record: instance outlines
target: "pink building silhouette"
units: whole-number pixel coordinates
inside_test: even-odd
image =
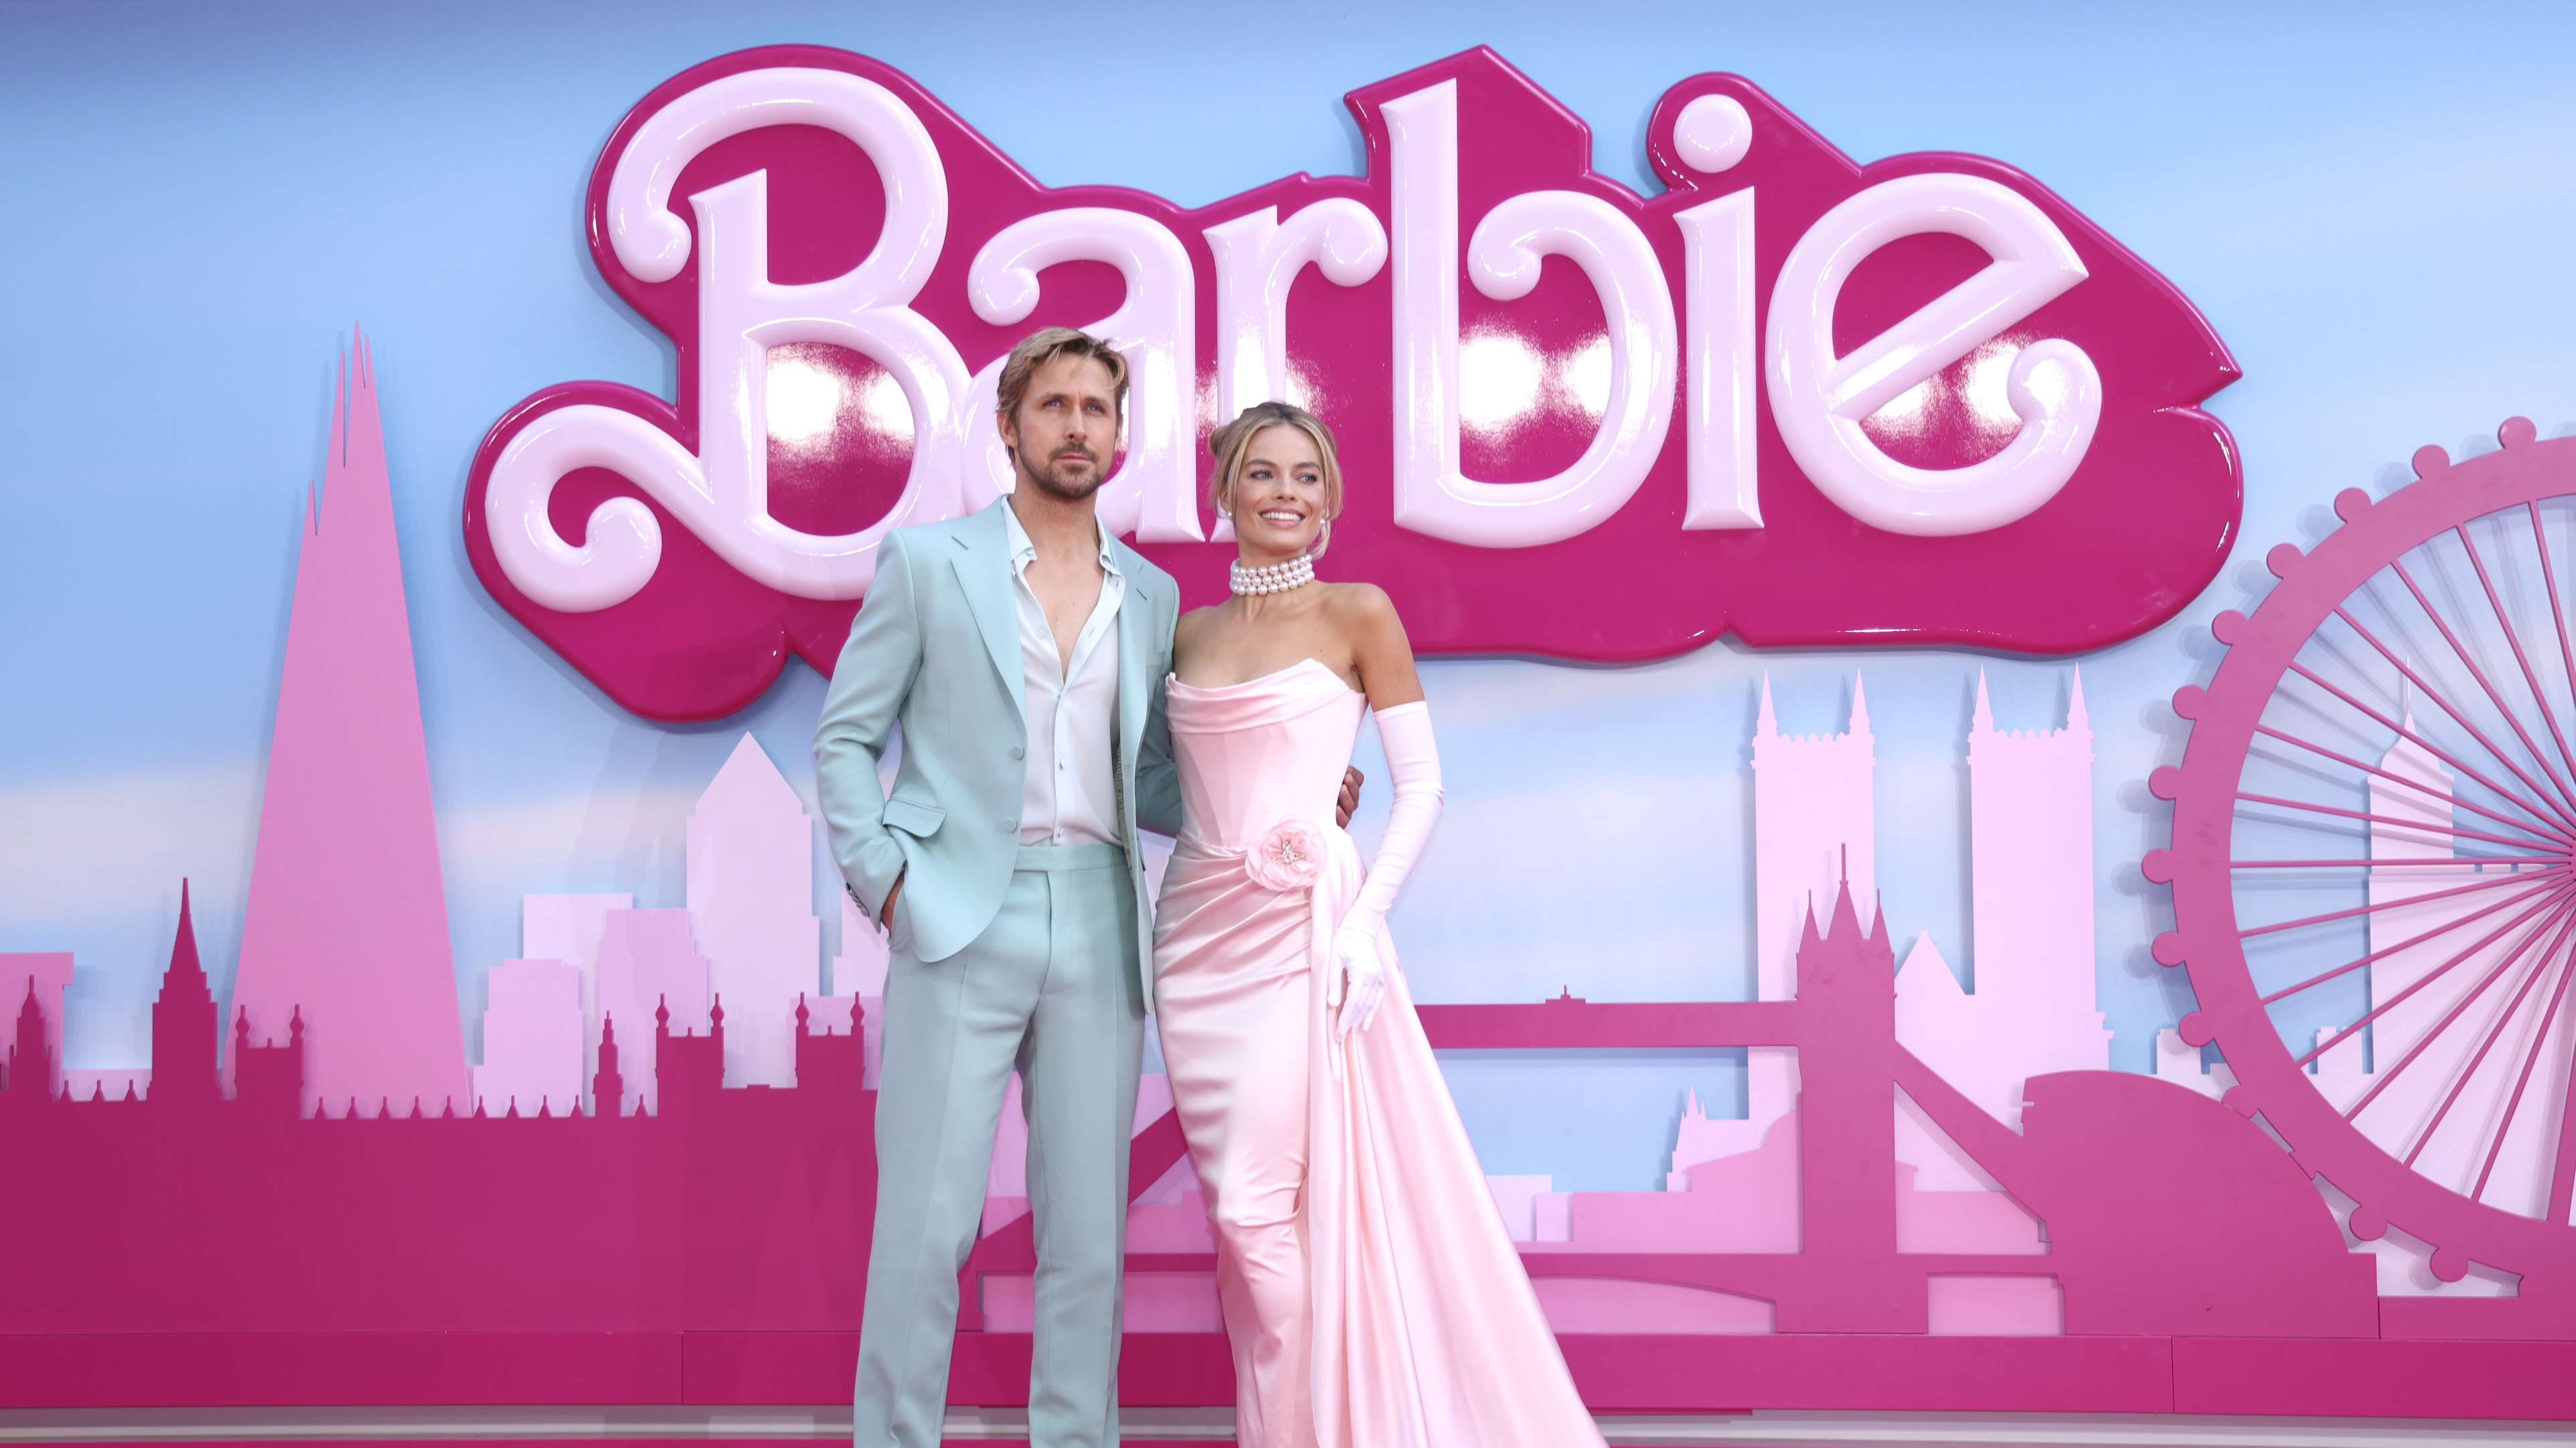
[[[344,363],[323,489],[308,505],[233,998],[257,1032],[276,1033],[300,1005],[305,1024],[304,1102],[362,1103],[370,1113],[385,1102],[464,1100],[469,1089],[431,790],[391,497],[368,353],[362,341]]]
[[[48,1089],[58,1093],[62,1088],[62,1027],[66,992],[73,976],[74,960],[70,952],[34,952],[30,953],[0,953],[0,1008],[13,1020],[22,1004],[32,995],[44,1024]]]
[[[627,1098],[624,1089],[624,1077],[620,1067],[622,1051],[616,1041],[614,1020],[603,1021],[603,1032],[596,1051],[597,1067],[590,1081],[590,1099],[606,1100],[610,1117],[619,1115],[619,1105]]]
[[[303,1096],[303,1023],[300,1010],[290,1010],[284,1045],[271,1037],[254,1046],[246,1011],[236,1011],[230,1060],[234,1078],[234,1100],[265,1117],[293,1119],[301,1114]],[[443,1111],[455,1110],[453,1103],[441,1106]]]
[[[711,1000],[725,1003],[725,1085],[795,1086],[799,1009],[814,1032],[850,1033],[859,1003],[852,995],[825,996],[820,989],[820,922],[811,911],[816,834],[795,793],[753,737],[746,733],[701,796],[688,825],[686,909],[637,911],[625,894],[530,895],[523,898],[523,959],[490,972],[483,1066],[477,1068],[477,1091],[496,1113],[512,1093],[525,1105],[545,1095],[562,1104],[565,1084],[595,1077],[606,1016],[627,1022],[628,1040],[666,1003],[683,1035],[705,1024]],[[882,989],[883,943],[870,926],[853,933],[844,921],[845,973]],[[648,1101],[654,1090],[642,1072],[621,1073]]]
[[[1965,749],[1971,772],[1970,865],[1977,990],[1965,992],[1925,936],[1888,986],[1895,1038],[1996,1121],[2018,1129],[2026,1081],[2055,1071],[2107,1068],[2109,1034],[2094,1000],[2091,737],[2078,681],[2064,729],[2018,732],[1995,730],[1982,683]],[[1822,1204],[1802,1201],[1800,1078],[1812,1068],[1790,1047],[1748,1047],[1748,1113],[1744,1119],[1711,1118],[1695,1094],[1684,1105],[1663,1193],[1542,1193],[1531,1203],[1532,1239],[1591,1251],[1799,1253],[1803,1221]],[[1874,852],[1874,763],[1864,695],[1856,677],[1851,728],[1840,735],[1785,736],[1777,732],[1767,682],[1754,736],[1758,1000],[1796,1001],[1801,952],[1818,947],[1815,921],[1835,899],[1862,901]],[[1900,1089],[1895,1094],[1892,1189],[1898,1252],[2018,1256],[2042,1251],[2036,1220]],[[1562,1283],[1542,1293],[1560,1326],[1618,1310],[1683,1331],[1769,1331],[1764,1322],[1689,1299],[1602,1298],[1595,1286]],[[2012,1273],[1943,1287],[1942,1319],[2000,1332],[2057,1332],[2058,1304]],[[1494,1182],[1499,1203],[1524,1191],[1515,1179]],[[1861,935],[1870,953],[1893,950],[1874,930]]]
[[[485,980],[489,1001],[483,1020],[483,1063],[473,1070],[475,1096],[485,1109],[498,1115],[516,1103],[524,1115],[544,1107],[559,1115],[578,1109],[583,1099],[584,1021],[578,968],[559,960],[517,958],[487,973]]]
[[[152,1067],[148,1076],[150,1100],[165,1106],[208,1105],[222,1098],[219,1068],[220,1016],[198,954],[188,884],[183,881],[181,907],[171,960],[152,1011]]]
[[[604,1017],[622,1024],[623,1039],[631,1043],[646,1040],[658,1016],[666,1015],[672,1029],[684,1034],[710,1024],[709,963],[697,952],[686,909],[611,909],[604,914],[598,961],[598,999]],[[613,1109],[610,1103],[594,1103],[595,1115],[632,1114],[637,1110],[659,1110],[659,1088],[654,1073],[634,1070],[631,1061],[623,1073],[628,1098]]]
[[[21,1111],[52,1105],[58,1098],[58,1056],[48,1042],[48,1020],[35,983],[31,980],[14,1015],[15,1026],[7,1047],[4,1105],[10,1110]]]
[[[534,894],[522,897],[522,958],[561,961],[577,974],[582,1014],[580,1076],[586,1084],[599,1068],[597,1051],[602,1025],[598,989],[597,961],[608,911],[633,908],[633,896],[624,893]],[[637,1039],[635,1019],[629,1018],[630,1045]],[[585,1093],[584,1107],[589,1110],[594,1104]],[[489,1062],[488,1021],[485,1060]]]
[[[2002,1191],[1928,1192],[1918,1189],[1916,1166],[1896,1159],[1893,1138],[1867,1129],[1887,1108],[1871,1109],[1865,1062],[1893,1048],[1892,948],[1882,919],[1863,924],[1854,908],[1854,890],[1837,882],[1830,917],[1804,919],[1793,961],[1799,975],[1788,1001],[1757,1009],[1819,1011],[1853,1029],[1811,1071],[1799,1098],[1821,1097],[1819,1112],[1794,1108],[1770,1124],[1759,1147],[1691,1164],[1665,1192],[1578,1192],[1565,1198],[1565,1231],[1541,1231],[1536,1253],[1635,1254],[1800,1258],[1808,1265],[1870,1261],[1902,1271],[1901,1257],[1954,1259],[1986,1269],[2045,1253],[2034,1216]],[[1560,1333],[1604,1320],[1673,1333],[1767,1333],[1782,1330],[1767,1294],[1666,1283],[1607,1282],[1578,1274],[1541,1279],[1541,1300]],[[2066,1330],[2056,1284],[2043,1263],[2024,1271],[1927,1272],[1927,1294],[1919,1308],[1862,1291],[1845,1308],[1863,1314],[1927,1315],[1919,1331],[2053,1336]],[[1707,1118],[1694,1097],[1684,1117],[1676,1158],[1698,1155],[1723,1123]],[[1866,1038],[1874,1027],[1890,1038],[1872,1050]],[[1886,1195],[1866,1189],[1871,1181],[1886,1182]],[[1848,1268],[1825,1267],[1829,1280]],[[1876,1086],[1882,1104],[1892,1088]]]
[[[2072,687],[2066,725],[2057,730],[2001,731],[1995,729],[1982,670],[1967,748],[1971,788],[1971,936],[1976,990],[1964,992],[1926,934],[1908,953],[1897,980],[1897,1039],[2001,1123],[2020,1129],[2024,1082],[2055,1070],[2108,1070],[2111,1033],[2096,1005],[2091,734],[2078,674]],[[1993,1184],[1908,1101],[1899,1101],[1898,1156],[1920,1168],[1926,1190],[1981,1190]]]
[[[688,825],[687,894],[696,941],[709,964],[711,990],[726,1002],[726,1085],[795,1085],[795,1013],[800,999],[821,994],[820,922],[813,913],[816,830],[795,793],[755,739],[747,732],[702,795]]]
[[[1755,856],[1755,999],[1775,1001],[1794,998],[1800,932],[1816,900],[1828,900],[1846,877],[1863,898],[1875,898],[1874,745],[1861,676],[1855,673],[1848,727],[1842,733],[1805,736],[1778,732],[1767,675],[1762,688],[1753,742]],[[1678,1184],[1696,1162],[1760,1150],[1772,1126],[1795,1108],[1798,1091],[1798,1057],[1792,1048],[1755,1046],[1747,1052],[1747,1115],[1741,1120],[1698,1118],[1671,1160],[1671,1179]],[[1794,1196],[1758,1209],[1773,1214],[1796,1211]],[[1542,1200],[1541,1215],[1562,1209]]]

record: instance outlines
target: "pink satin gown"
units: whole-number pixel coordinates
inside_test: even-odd
[[[1157,904],[1155,987],[1161,1038],[1182,1123],[1219,1243],[1219,1292],[1238,1374],[1238,1441],[1249,1448],[1561,1448],[1603,1442],[1577,1395],[1458,1118],[1387,942],[1388,996],[1374,1024],[1342,1045],[1332,1029],[1341,983],[1329,940],[1366,876],[1356,849],[1332,818],[1365,703],[1326,665],[1310,660],[1252,682],[1210,689],[1169,681],[1168,714],[1184,794],[1185,822]],[[1246,860],[1265,839],[1297,845],[1258,872]]]

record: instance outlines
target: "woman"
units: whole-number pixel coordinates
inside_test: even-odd
[[[1489,1193],[1399,975],[1383,919],[1437,817],[1441,794],[1427,707],[1402,625],[1382,589],[1313,579],[1342,490],[1331,433],[1311,414],[1275,401],[1252,408],[1216,434],[1212,501],[1240,542],[1229,602],[1183,615],[1177,626],[1167,711],[1184,794],[1184,824],[1157,906],[1155,987],[1164,1052],[1181,1119],[1219,1242],[1219,1292],[1238,1374],[1238,1440],[1249,1448],[1462,1448],[1599,1444]],[[1333,819],[1336,794],[1364,709],[1376,708],[1395,796],[1383,846],[1366,870]]]

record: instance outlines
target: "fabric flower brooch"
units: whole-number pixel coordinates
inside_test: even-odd
[[[1246,873],[1253,882],[1273,891],[1284,892],[1311,887],[1319,872],[1327,849],[1319,827],[1307,820],[1291,817],[1278,822],[1263,833],[1246,854]]]

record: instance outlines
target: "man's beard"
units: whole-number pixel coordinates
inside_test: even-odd
[[[1040,468],[1029,468],[1023,463],[1023,469],[1040,490],[1053,497],[1066,501],[1079,501],[1094,495],[1105,481],[1106,471],[1100,458],[1086,449],[1071,449],[1049,460]],[[1081,473],[1068,472],[1063,465],[1065,458],[1076,453],[1089,463]]]

